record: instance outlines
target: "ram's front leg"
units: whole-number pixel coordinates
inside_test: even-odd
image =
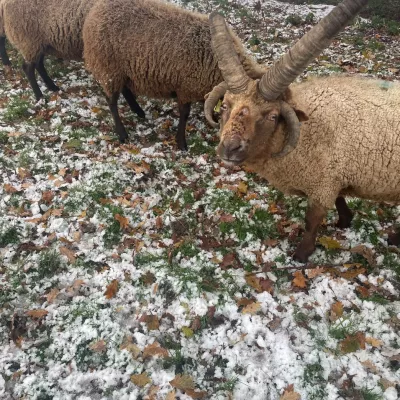
[[[307,262],[310,255],[314,252],[315,248],[315,243],[318,230],[320,224],[325,216],[327,211],[325,207],[322,206],[316,202],[309,202],[309,203],[305,218],[305,232],[301,241],[296,250],[293,258],[301,262]]]

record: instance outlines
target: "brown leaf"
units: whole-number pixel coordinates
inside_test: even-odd
[[[148,286],[153,284],[156,280],[155,275],[149,271],[147,271],[143,276],[142,274],[141,280],[144,284]]]
[[[61,246],[59,249],[61,254],[65,255],[68,259],[71,264],[75,263],[76,259],[75,253],[71,250],[68,248],[64,246]]]
[[[361,332],[357,332],[356,334],[352,335],[348,335],[345,339],[340,342],[340,349],[342,353],[347,354],[353,352],[354,352],[360,349],[365,349],[365,335]]]
[[[105,341],[101,339],[96,342],[92,343],[89,347],[92,351],[99,353],[105,352],[107,348],[106,342]]]
[[[3,186],[6,193],[11,193],[9,194],[16,193],[18,190],[16,188],[9,184],[4,184]]]
[[[343,315],[343,304],[339,301],[338,301],[331,306],[331,321],[334,321],[339,318]]]
[[[175,400],[176,393],[175,390],[173,390],[169,392],[166,397],[165,400]]]
[[[280,398],[280,400],[300,400],[301,398],[300,394],[294,391],[294,385],[292,384],[285,388],[283,395]]]
[[[141,352],[141,351],[137,345],[133,343],[132,338],[133,337],[128,336],[126,337],[125,337],[123,342],[120,346],[120,350],[127,350],[132,356],[132,358],[136,359],[139,355]]]
[[[298,287],[301,288],[306,288],[307,284],[307,280],[304,276],[302,272],[303,271],[297,271],[293,273],[294,278],[292,282],[293,284],[293,285]]]
[[[232,216],[234,215],[228,214],[222,214],[220,217],[220,221],[223,222],[232,222],[236,219]]]
[[[229,253],[225,255],[224,256],[222,261],[219,265],[221,269],[225,269],[230,266],[232,266],[235,261],[236,261],[236,257],[235,253]]]
[[[207,396],[208,393],[205,391],[200,391],[196,392],[195,390],[191,389],[186,389],[185,392],[185,394],[193,398],[194,399],[201,399]]]
[[[374,338],[370,337],[366,337],[364,341],[372,346],[377,348],[382,346],[383,342],[381,340]]]
[[[246,283],[260,293],[262,292],[262,288],[260,282],[260,278],[257,277],[257,276],[250,274],[252,275],[246,275],[245,278]]]
[[[351,280],[357,277],[357,276],[366,272],[365,268],[360,268],[352,269],[352,268],[347,271],[343,272],[338,271],[338,275],[346,279]]]
[[[357,286],[356,289],[357,293],[358,291],[359,293],[362,298],[368,298],[370,295],[369,291],[366,287],[362,286]]]
[[[262,292],[267,292],[271,294],[273,294],[274,288],[274,284],[272,280],[263,278],[260,278],[259,282],[261,287]]]
[[[42,193],[42,197],[41,200],[47,204],[50,204],[52,201],[54,197],[54,193],[51,191],[46,191]]]
[[[320,275],[325,272],[325,269],[321,267],[319,267],[312,269],[308,269],[307,272],[307,277],[310,279],[312,279]]]
[[[145,316],[144,322],[146,323],[148,331],[149,330],[158,330],[160,324],[157,315],[145,315],[144,318]]]
[[[119,287],[118,280],[114,279],[107,287],[105,292],[104,294],[107,299],[109,299],[113,298],[116,294],[118,290]]]
[[[249,304],[242,309],[242,313],[246,314],[244,313],[254,314],[260,310],[261,308],[261,306],[259,302],[254,302]]]
[[[128,218],[125,217],[119,214],[115,214],[114,218],[120,223],[120,227],[122,230],[126,229],[129,225],[129,223]]]
[[[248,189],[248,185],[243,181],[242,181],[238,184],[237,188],[238,192],[242,194],[246,194]]]
[[[374,373],[377,373],[378,371],[378,369],[375,364],[374,364],[369,360],[365,360],[367,361],[361,361],[361,364],[368,369]]]
[[[48,311],[44,309],[36,309],[28,311],[25,314],[33,318],[35,318],[39,319],[45,317],[48,313]]]
[[[60,291],[56,288],[52,288],[48,294],[46,296],[47,301],[49,304],[53,303],[56,298],[58,295]]]
[[[174,379],[169,382],[172,386],[178,389],[183,390],[194,390],[195,386],[193,379],[191,376],[184,374],[178,374],[180,375],[176,375]]]
[[[161,216],[158,216],[156,219],[156,227],[159,231],[163,226],[163,221]]]
[[[143,357],[144,359],[148,357],[155,356],[168,357],[168,352],[165,348],[161,347],[159,343],[158,342],[154,342],[146,347],[143,351]]]
[[[365,258],[369,264],[371,266],[375,266],[376,264],[375,258],[372,249],[364,245],[359,245],[355,247],[351,249],[350,248],[350,252],[355,253],[353,254],[358,254]]]
[[[18,168],[17,172],[19,177],[21,178],[19,179],[23,179],[31,176],[31,175],[30,171],[24,168]]]
[[[149,378],[147,373],[143,373],[141,374],[131,375],[130,380],[131,378],[131,382],[140,387],[143,387],[150,383],[151,383],[151,379]]]
[[[157,400],[158,397],[157,397],[160,387],[161,386],[156,386],[154,385],[150,387],[146,397],[144,398],[147,400]]]

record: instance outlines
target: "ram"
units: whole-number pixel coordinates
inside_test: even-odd
[[[204,96],[216,85],[224,81],[211,47],[211,39],[208,18],[204,15],[191,12],[163,2],[152,0],[99,0],[90,11],[83,28],[84,58],[86,67],[100,83],[106,94],[117,132],[122,142],[129,138],[117,111],[117,101],[123,87],[127,87],[136,94],[156,98],[177,98],[180,116],[176,138],[179,149],[186,149],[185,129],[192,102],[204,100]],[[229,30],[229,36],[244,68],[251,77],[259,78],[266,70],[245,55],[245,51],[238,38]]]
[[[6,36],[24,58],[23,69],[31,85],[37,101],[43,96],[36,79],[35,70],[37,70],[49,90],[58,91],[58,87],[49,76],[44,66],[44,55],[53,55],[61,59],[74,60],[82,60],[83,50],[82,30],[85,19],[88,13],[97,0],[2,0],[3,19]],[[144,112],[137,103],[134,95],[127,87],[123,87],[122,92],[132,110],[141,117],[145,116]],[[0,21],[0,35],[1,33],[1,19]]]
[[[0,57],[2,62],[4,66],[10,66],[11,64],[7,53],[6,46],[6,37],[4,27],[3,8],[3,4],[4,0],[0,0]]]
[[[345,0],[308,33],[258,81],[251,80],[241,66],[231,45],[223,17],[217,14],[210,15],[214,50],[219,60],[226,84],[221,116],[221,136],[217,154],[229,163],[247,165],[284,193],[304,196],[308,198],[305,233],[294,254],[296,259],[304,263],[313,252],[318,228],[328,209],[336,205],[339,215],[338,226],[344,228],[350,225],[352,214],[345,201],[345,196],[354,196],[371,200],[396,202],[400,200],[400,84],[375,79],[338,76],[311,79],[299,84],[291,84],[307,65],[332,39],[367,2],[367,0]],[[205,112],[211,124],[216,125],[212,118],[212,110],[221,93],[221,85],[209,95],[205,105]]]

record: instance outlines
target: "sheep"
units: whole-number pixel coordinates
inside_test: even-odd
[[[83,50],[82,30],[84,21],[89,11],[98,0],[2,0],[3,18],[5,30],[8,39],[20,52],[24,58],[23,69],[31,85],[37,100],[41,99],[43,95],[38,85],[35,74],[35,69],[38,71],[48,89],[52,91],[59,91],[58,87],[48,75],[44,65],[44,55],[53,55],[61,59],[82,60]],[[131,109],[141,118],[145,118],[145,113],[137,103],[134,95],[127,87],[123,87],[122,92]]]
[[[170,4],[154,0],[99,0],[90,11],[83,28],[84,54],[85,66],[99,82],[105,91],[117,133],[122,143],[129,137],[119,116],[116,104],[122,88],[126,85],[136,94],[156,98],[164,98],[177,97],[180,118],[176,138],[179,149],[186,150],[185,128],[192,102],[204,100],[204,96],[216,85],[224,81],[211,47],[211,40],[207,16],[185,10]],[[249,76],[256,78],[261,77],[266,70],[246,55],[243,46],[233,32],[228,31],[241,61]]]
[[[0,57],[2,62],[4,66],[10,66],[11,64],[6,49],[6,39],[3,20],[3,0],[0,0]]]
[[[345,196],[354,196],[370,200],[400,202],[400,84],[368,78],[341,76],[314,78],[304,82],[290,85],[309,63],[331,40],[336,33],[366,4],[368,0],[345,0],[307,34],[259,80],[250,80],[243,69],[238,73],[246,83],[241,91],[231,92],[237,78],[224,73],[224,78],[230,89],[225,95],[221,108],[220,141],[217,151],[220,157],[228,163],[245,165],[267,179],[270,184],[287,194],[308,197],[308,207],[305,218],[305,233],[294,254],[294,258],[305,263],[315,249],[317,230],[327,211],[335,205],[339,213],[338,228],[350,227],[353,214],[345,200]],[[230,44],[222,16],[212,14],[210,18],[212,33],[212,44],[221,64],[235,64],[239,70],[240,65]],[[206,114],[214,105],[216,100],[212,92],[205,104]],[[209,122],[215,126],[216,122],[209,118]],[[399,240],[399,235],[392,238]]]

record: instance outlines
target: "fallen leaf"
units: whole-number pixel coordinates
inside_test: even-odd
[[[51,203],[54,197],[54,193],[51,191],[46,191],[42,193],[42,195],[41,200],[46,203],[48,204]]]
[[[230,266],[232,266],[235,261],[236,261],[236,257],[235,253],[229,253],[225,255],[224,256],[222,261],[219,265],[221,269],[225,269]]]
[[[294,385],[292,384],[285,388],[283,395],[280,398],[280,400],[300,400],[301,398],[300,394],[294,391]]]
[[[374,253],[372,249],[364,245],[359,245],[349,250],[351,253],[358,254],[365,258],[370,266],[375,266],[376,264]]]
[[[150,387],[146,397],[144,398],[147,400],[157,400],[157,396],[160,388],[160,386],[156,386],[154,385]]]
[[[242,194],[246,194],[248,189],[248,185],[243,181],[242,181],[238,184],[237,188],[238,192]]]
[[[308,269],[306,273],[307,273],[307,277],[310,279],[312,279],[320,275],[325,272],[325,269],[321,267],[319,267],[312,269]]]
[[[107,287],[105,292],[104,294],[107,299],[109,299],[113,298],[116,294],[118,290],[119,286],[118,280],[114,279]]]
[[[396,383],[388,380],[384,378],[381,378],[379,382],[380,382],[385,390],[386,390],[390,387],[395,387],[396,385]]]
[[[325,237],[320,237],[317,241],[327,249],[339,249],[341,248],[341,244],[337,241],[336,240],[329,237],[323,236]]]
[[[9,184],[4,184],[3,186],[6,193],[13,194],[11,193],[16,193],[18,190],[16,188]]]
[[[191,376],[184,374],[178,374],[180,375],[176,375],[174,379],[169,382],[172,386],[178,389],[183,390],[194,390],[195,387],[193,379]]]
[[[193,336],[194,334],[193,330],[190,327],[184,326],[182,327],[182,331],[185,337],[189,338]]]
[[[205,391],[196,391],[192,389],[186,389],[185,392],[185,394],[193,398],[194,399],[201,399],[207,396],[209,394]]]
[[[175,400],[176,393],[175,390],[173,390],[169,392],[166,397],[165,400]]]
[[[372,346],[377,348],[382,346],[383,342],[381,340],[374,338],[370,337],[366,337],[364,341]]]
[[[339,301],[338,301],[331,306],[331,321],[334,321],[341,317],[343,314],[343,304]]]
[[[65,255],[68,259],[71,264],[75,263],[76,259],[75,253],[71,250],[68,248],[64,246],[61,246],[59,249],[61,254]]]
[[[361,361],[361,364],[370,370],[374,373],[377,373],[378,371],[378,369],[375,364],[374,364],[369,360],[365,360],[367,361]]]
[[[140,387],[143,387],[150,383],[151,383],[151,379],[149,378],[147,373],[143,373],[141,374],[131,375],[130,379],[131,381],[131,382]]]
[[[242,309],[242,313],[246,314],[244,313],[254,314],[260,310],[261,308],[261,306],[259,302],[254,302],[249,304]]]
[[[60,291],[56,288],[52,288],[48,294],[46,296],[47,301],[49,304],[53,303],[56,298],[58,295]]]
[[[140,322],[145,322],[148,330],[158,330],[160,324],[157,315],[144,315],[140,318]]]
[[[140,355],[141,351],[137,345],[133,343],[132,338],[133,337],[127,336],[129,337],[125,337],[123,342],[120,346],[120,350],[126,350],[131,354],[132,358],[136,359],[139,355]]]
[[[38,319],[42,318],[48,314],[48,311],[44,309],[36,309],[28,311],[25,314],[33,318],[38,318]]]
[[[293,284],[293,285],[298,287],[301,288],[306,288],[307,284],[307,280],[304,276],[302,272],[303,271],[297,271],[293,273],[294,278],[292,282]]]
[[[119,214],[115,214],[114,218],[120,223],[120,227],[122,230],[126,229],[129,225],[129,223],[128,218],[125,217]]]
[[[246,283],[260,293],[262,292],[262,288],[260,282],[260,278],[252,274],[250,275],[246,275],[245,278]]]
[[[354,352],[360,349],[365,349],[365,335],[361,332],[357,332],[356,334],[352,335],[348,335],[345,339],[340,342],[340,349],[343,354],[347,354],[353,352]]]
[[[89,347],[92,351],[99,353],[105,352],[107,348],[106,343],[105,341],[101,339],[96,342],[92,343]]]
[[[146,347],[143,351],[143,357],[144,359],[149,357],[152,356],[156,356],[158,355],[162,357],[168,357],[168,352],[165,348],[161,347],[161,346],[158,342],[154,342]]]

